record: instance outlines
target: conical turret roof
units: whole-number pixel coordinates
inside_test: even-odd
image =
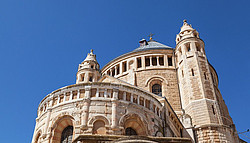
[[[82,62],[89,61],[93,61],[97,62],[96,57],[96,56],[97,55],[93,54],[93,50],[91,49],[90,53],[88,53],[88,54],[84,61]]]

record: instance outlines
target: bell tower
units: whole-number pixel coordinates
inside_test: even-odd
[[[194,135],[195,134],[197,142],[210,141],[215,142],[217,139],[221,141],[231,142],[235,142],[233,135],[235,129],[230,125],[225,125],[223,121],[223,115],[221,114],[222,110],[217,98],[219,97],[216,93],[217,88],[215,87],[212,79],[212,75],[210,70],[212,67],[208,62],[204,48],[204,42],[200,39],[199,34],[196,30],[192,28],[191,24],[188,24],[185,19],[179,33],[176,37],[176,44],[175,53],[177,69],[177,75],[178,75],[180,91],[182,106],[184,113],[191,117],[191,122]]]
[[[76,84],[83,83],[93,82],[97,82],[100,77],[100,69],[99,69],[100,67],[96,59],[96,55],[92,53],[94,52],[93,51],[92,48],[90,54],[89,52],[85,60],[80,64],[79,65],[77,75]]]

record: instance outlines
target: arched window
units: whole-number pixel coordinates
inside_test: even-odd
[[[154,84],[152,87],[152,93],[156,94],[157,95],[162,96],[162,88],[160,84]]]
[[[129,136],[133,135],[137,135],[136,131],[132,128],[131,127],[127,127],[129,128],[126,128],[125,133],[125,135]]]
[[[106,134],[106,130],[105,123],[101,120],[96,120],[98,121],[94,122],[93,127],[93,134]]]
[[[73,130],[73,126],[69,126],[65,128],[62,133],[61,138],[61,143],[72,143]]]

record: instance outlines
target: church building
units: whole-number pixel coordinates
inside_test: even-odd
[[[139,41],[139,47],[114,59],[101,68],[92,49],[83,62],[79,63],[75,84],[63,87],[50,93],[43,98],[38,107],[36,122],[33,136],[32,143],[123,143],[127,142],[156,143],[176,142],[185,143],[212,143],[216,142],[239,143],[240,141],[233,121],[229,114],[227,107],[218,88],[218,77],[214,68],[208,61],[203,40],[199,38],[199,34],[185,19],[183,25],[176,37],[176,47],[172,48],[154,40],[151,35],[149,40],[143,39]]]

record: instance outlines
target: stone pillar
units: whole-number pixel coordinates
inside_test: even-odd
[[[70,96],[69,100],[72,100],[73,98],[73,91],[70,91]]]
[[[123,66],[121,61],[119,65],[121,66],[119,66],[120,68],[120,74],[123,73]]]
[[[193,51],[197,51],[196,47],[195,42],[191,42],[190,45],[190,50]]]
[[[112,76],[112,69],[110,69],[110,76]]]
[[[145,56],[142,56],[141,59],[142,68],[145,69],[146,65],[145,67]]]
[[[112,104],[112,123],[111,127],[112,129],[116,129],[117,127],[117,107],[118,95],[118,91],[120,90],[116,89],[113,89],[113,93]]]
[[[86,128],[87,130],[87,125],[89,112],[90,98],[91,90],[91,86],[85,86],[85,95],[83,107],[83,111],[82,115],[83,114],[82,118],[82,122],[81,129],[85,130]]]
[[[99,88],[97,88],[96,93],[96,97],[99,97]]]
[[[164,55],[163,59],[164,57],[164,66],[167,66],[168,64],[168,59],[167,55]]]
[[[63,102],[67,101],[66,100],[66,92],[64,92]]]
[[[107,98],[107,89],[105,88],[104,94],[104,98]]]
[[[182,53],[182,55],[186,55],[187,49],[186,45],[184,43],[181,47]]]
[[[77,99],[81,98],[80,97],[80,89],[78,89],[77,92]]]
[[[124,90],[123,95],[123,100],[127,101],[126,100],[126,92]]]
[[[131,94],[131,99],[130,100],[132,104],[133,102],[133,94]]]
[[[150,66],[152,66],[152,56],[150,56]]]
[[[117,66],[115,66],[115,77],[117,74]]]
[[[157,58],[157,66],[160,66],[159,61],[159,56],[155,57]]]
[[[58,95],[57,105],[58,104],[60,103],[60,95]]]

